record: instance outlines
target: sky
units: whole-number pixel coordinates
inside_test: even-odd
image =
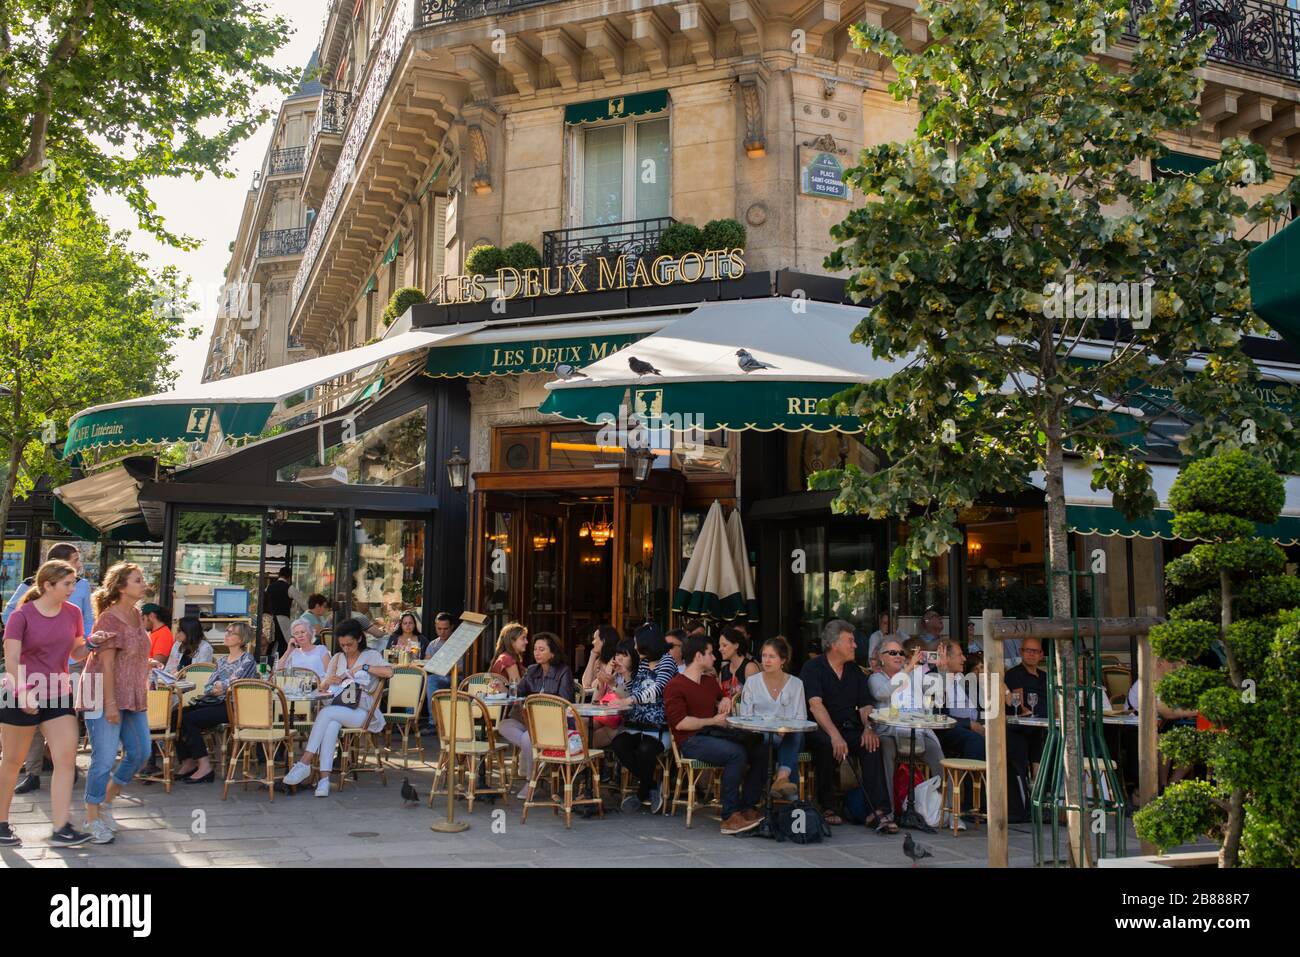
[[[255,173],[260,167],[275,124],[272,118],[255,135],[237,147],[230,165],[236,177],[224,180],[209,175],[198,181],[188,178],[156,180],[150,186],[151,194],[170,231],[201,241],[197,250],[183,251],[165,246],[139,228],[136,216],[123,201],[111,196],[100,196],[95,204],[113,228],[132,232],[131,249],[147,254],[154,269],[171,264],[191,280],[190,299],[200,304],[189,324],[201,326],[201,336],[175,345],[173,367],[179,374],[177,387],[199,385],[215,316],[215,307],[229,256],[228,245],[235,237],[246,194]],[[276,65],[304,68],[319,37],[325,0],[271,0],[271,7],[289,22],[294,32],[276,58]],[[269,87],[262,98],[277,107],[284,95]]]

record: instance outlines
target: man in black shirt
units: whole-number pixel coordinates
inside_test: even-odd
[[[1033,716],[1046,719],[1048,694],[1046,673],[1041,667],[1044,653],[1040,639],[1031,637],[1023,640],[1020,648],[1022,663],[1006,671],[1003,681],[1008,692],[1019,692],[1019,706],[1012,705],[1008,713],[1023,717]],[[1008,760],[1017,770],[1028,771],[1029,764],[1040,761],[1045,735],[1044,729],[1009,725],[1007,739]],[[1032,710],[1029,703],[1029,694],[1036,694]]]
[[[811,660],[804,666],[801,675],[810,718],[816,721],[818,728],[808,733],[806,739],[815,766],[818,801],[828,824],[844,823],[835,810],[836,785],[839,762],[850,756],[857,757],[869,808],[867,823],[887,833],[897,833],[897,826],[892,819],[892,808],[878,737],[866,720],[874,705],[867,677],[855,663],[855,627],[847,621],[836,619],[826,624],[822,637],[823,654]]]
[[[292,585],[292,569],[288,566],[283,566],[279,571],[276,578],[265,588],[263,598],[263,614],[269,614],[273,616],[275,637],[274,650],[276,654],[283,655],[287,646],[287,634],[283,622],[287,622],[292,614],[293,604],[290,592]]]

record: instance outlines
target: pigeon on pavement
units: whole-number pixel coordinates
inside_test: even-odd
[[[735,354],[738,358],[738,364],[742,371],[747,373],[761,369],[770,368],[775,368],[772,364],[757,359],[745,349],[742,348],[737,350]]]
[[[914,842],[912,834],[909,833],[905,835],[903,846],[904,855],[913,861],[914,868],[920,860],[932,856],[931,852],[924,846]]]
[[[419,798],[418,793],[410,783],[408,778],[404,778],[400,791],[404,807],[409,807],[413,806],[419,802]]]
[[[641,376],[648,374],[662,375],[662,373],[650,363],[638,359],[634,356],[629,356],[628,361],[629,366],[636,375]]]

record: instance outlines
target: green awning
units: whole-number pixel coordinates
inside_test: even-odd
[[[260,433],[274,408],[274,403],[265,402],[201,404],[166,404],[161,396],[159,404],[120,406],[85,412],[73,419],[62,457],[67,458],[88,448],[164,444],[176,442],[206,441],[216,419],[224,435],[238,437]]]
[[[1120,511],[1110,507],[1100,506],[1067,505],[1067,519],[1071,530],[1081,534],[1092,534],[1133,538],[1178,540],[1172,529],[1173,512],[1164,509],[1155,509],[1149,517],[1128,520]],[[1300,517],[1283,516],[1276,524],[1256,526],[1259,536],[1271,539],[1284,546],[1300,544]]]
[[[401,237],[400,232],[387,249],[381,262],[381,265],[386,265],[392,262],[400,254]]]
[[[104,538],[114,541],[160,541],[143,520],[128,523],[112,529],[105,533],[83,519],[67,505],[56,497],[53,502],[53,515],[56,522],[78,539],[84,541],[98,541]]]
[[[1156,175],[1167,176],[1193,176],[1205,169],[1218,163],[1219,157],[1209,158],[1176,152],[1169,152],[1153,160],[1153,171]]]
[[[363,295],[367,295],[377,288],[377,274],[370,277],[363,291]]]
[[[565,106],[565,124],[580,124],[636,116],[664,111],[668,106],[668,90],[658,90],[596,100]]]
[[[1300,221],[1293,221],[1275,235],[1250,251],[1248,258],[1252,306],[1257,314],[1279,333],[1291,347],[1300,351]]]
[[[551,339],[541,338],[447,346],[429,351],[425,374],[437,378],[477,377],[553,371],[557,364],[565,363],[578,367],[592,363],[609,355],[644,337],[645,333],[583,336]]]
[[[851,416],[834,416],[820,410],[820,403],[849,387],[847,383],[767,380],[759,381],[688,382],[657,385],[648,376],[645,385],[595,387],[552,392],[538,411],[593,424],[618,419],[626,394],[632,399],[628,412],[646,418],[650,425],[675,431],[726,429],[732,431],[768,431],[861,432],[861,419]]]

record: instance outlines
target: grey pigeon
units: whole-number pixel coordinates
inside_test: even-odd
[[[558,380],[563,381],[569,381],[578,378],[589,378],[586,374],[579,370],[574,366],[566,363],[556,364],[554,371]]]
[[[907,833],[905,836],[903,847],[904,855],[913,861],[914,868],[920,860],[933,856],[925,846],[915,843],[911,833]]]
[[[662,373],[650,363],[638,359],[634,356],[629,356],[628,361],[629,367],[636,375],[641,376],[648,374],[662,375]]]
[[[404,806],[409,807],[418,804],[419,798],[418,793],[410,783],[408,778],[404,778],[400,791]]]
[[[745,349],[742,348],[737,350],[735,354],[738,358],[738,364],[742,371],[747,373],[761,369],[770,368],[775,368],[772,364],[761,361],[757,359]]]

